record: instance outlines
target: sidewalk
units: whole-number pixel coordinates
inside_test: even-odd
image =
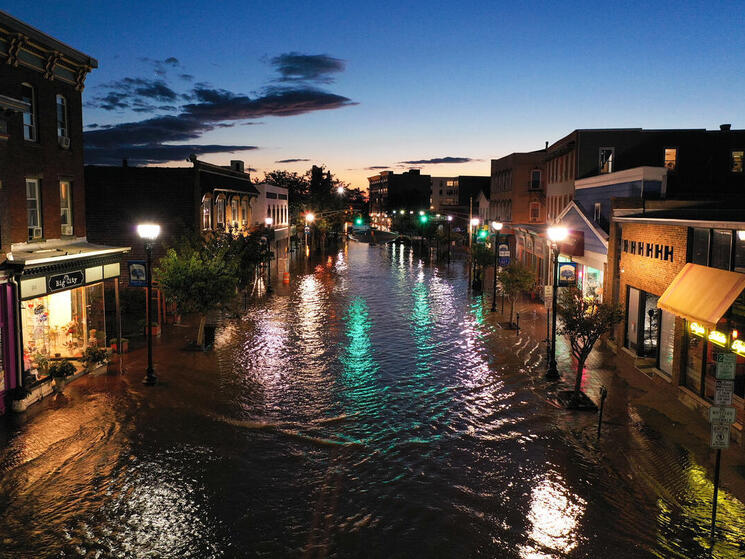
[[[608,389],[603,418],[601,440],[596,442],[597,414],[571,411],[566,413],[585,417],[577,422],[584,429],[578,432],[584,444],[595,446],[612,459],[629,460],[634,451],[631,441],[638,441],[640,433],[645,433],[648,438],[664,440],[667,446],[677,447],[686,451],[706,470],[708,479],[713,479],[716,452],[709,447],[710,424],[697,412],[686,407],[678,398],[676,387],[657,377],[651,378],[623,361],[603,342],[598,342],[587,361],[582,386],[583,391],[599,405],[601,385]],[[745,503],[745,450],[732,440],[730,448],[722,451],[720,486]],[[543,358],[537,369],[545,368],[546,360],[547,315],[543,303],[523,299],[516,304],[515,310],[520,313],[520,335],[527,336],[540,343],[543,350]],[[567,338],[558,336],[556,357],[562,379],[557,387],[552,387],[549,392],[573,388],[576,369]],[[509,318],[509,307],[506,301],[504,316],[498,303],[496,316],[492,318],[490,296],[484,295],[485,312],[490,321],[506,322]],[[669,453],[670,449],[660,446],[661,453]]]

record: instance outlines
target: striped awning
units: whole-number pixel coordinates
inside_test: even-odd
[[[657,307],[691,321],[696,322],[710,329],[715,329],[717,323],[742,292],[745,288],[745,274],[712,268],[691,263],[687,263],[676,276],[660,298]]]

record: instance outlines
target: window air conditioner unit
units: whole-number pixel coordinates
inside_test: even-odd
[[[42,228],[40,227],[34,227],[31,229],[32,233],[32,238],[34,239],[38,239],[42,238],[43,234]]]
[[[70,145],[70,138],[65,136],[61,136],[59,137],[58,138],[58,142],[60,146],[64,149],[69,149]]]
[[[61,228],[61,234],[67,236],[72,236],[73,234],[73,226],[71,225],[62,225]]]

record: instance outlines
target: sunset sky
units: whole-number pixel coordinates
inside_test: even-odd
[[[743,128],[745,21],[742,2],[639,2],[617,7],[614,3],[462,2],[300,2],[83,1],[52,2],[16,0],[2,9],[97,59],[100,67],[91,73],[84,91],[87,157],[90,162],[136,161],[163,164],[197,151],[202,159],[219,164],[241,158],[261,176],[265,170],[285,169],[303,172],[313,164],[323,164],[354,186],[367,187],[366,177],[385,167],[398,172],[414,166],[436,176],[489,174],[489,160],[512,152],[538,149],[577,128],[624,127],[665,128],[717,128],[720,122]]]

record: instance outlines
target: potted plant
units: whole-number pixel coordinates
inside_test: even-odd
[[[11,406],[14,412],[22,412],[26,410],[28,406],[28,402],[26,400],[31,393],[29,389],[24,386],[18,386],[10,391],[9,394],[12,403]]]
[[[113,338],[111,341],[111,349],[113,353],[118,353],[121,347],[121,353],[128,353],[128,346],[129,340],[126,338],[121,338],[121,345],[119,338]]]
[[[108,350],[104,348],[92,347],[88,347],[83,353],[81,359],[87,370],[89,371],[107,362],[109,355]]]
[[[49,369],[50,374],[54,379],[54,390],[61,393],[66,384],[69,377],[75,374],[76,369],[73,363],[66,359],[63,359],[52,364]]]

